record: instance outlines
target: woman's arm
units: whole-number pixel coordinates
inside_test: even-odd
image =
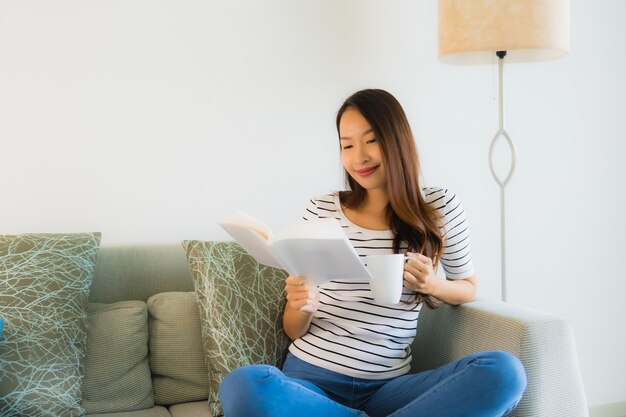
[[[287,301],[283,316],[283,327],[286,334],[293,340],[302,336],[308,331],[314,314],[317,309],[319,302],[319,294],[317,288],[310,289],[306,280],[302,277],[289,276],[286,280],[285,290]]]
[[[431,295],[448,304],[457,305],[474,300],[476,295],[476,275],[464,279],[454,280],[443,280],[436,277],[433,267],[431,259],[419,253],[407,253],[409,259],[405,265],[404,280],[404,285],[410,289],[427,295]]]
[[[476,290],[476,276],[474,275],[464,279],[452,280],[436,279],[431,294],[440,300],[448,304],[458,305],[475,300]]]

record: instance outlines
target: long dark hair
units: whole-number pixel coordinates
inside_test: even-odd
[[[427,204],[422,196],[419,181],[419,162],[413,135],[404,111],[395,97],[386,91],[378,89],[367,89],[355,93],[346,100],[338,111],[336,121],[338,134],[341,117],[348,108],[353,108],[360,112],[369,123],[380,144],[387,177],[386,185],[389,198],[386,215],[391,229],[394,235],[393,246],[394,253],[400,253],[402,244],[406,244],[410,252],[419,252],[432,259],[435,268],[443,253],[444,245],[440,230],[441,220],[436,210]],[[340,202],[348,208],[356,208],[364,202],[367,191],[345,171],[347,191],[340,192]],[[415,292],[416,301],[423,301],[431,308],[437,308],[441,302],[434,297]]]

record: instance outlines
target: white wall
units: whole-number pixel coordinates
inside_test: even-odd
[[[488,170],[487,149],[497,126],[497,73],[494,66],[454,67],[437,63],[437,1],[288,1],[174,1],[170,0],[0,1],[0,233],[103,231],[103,244],[227,238],[215,222],[237,208],[257,215],[277,230],[299,217],[306,198],[343,186],[333,118],[344,97],[365,87],[385,88],[397,96],[409,115],[421,155],[425,184],[450,186],[462,197],[472,225],[474,254],[480,278],[480,297],[499,299],[499,248],[498,189]],[[572,0],[571,53],[559,61],[506,66],[507,129],[517,144],[518,166],[507,192],[510,301],[565,316],[574,326],[584,380],[590,405],[620,402],[626,400],[626,278],[625,244],[626,130],[626,2]]]

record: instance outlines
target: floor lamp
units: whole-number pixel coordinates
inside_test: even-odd
[[[569,49],[569,0],[439,0],[439,57],[441,62],[449,64],[493,64],[496,59],[498,63],[499,97],[499,128],[492,140],[489,152],[489,163],[492,175],[500,187],[501,277],[502,300],[507,301],[505,218],[505,188],[514,171],[516,159],[515,146],[504,125],[504,98],[503,69],[505,58],[507,63],[518,62],[530,62],[556,59],[566,55]],[[495,171],[493,161],[493,149],[498,140],[505,140],[511,152],[511,164],[504,178],[499,177]]]

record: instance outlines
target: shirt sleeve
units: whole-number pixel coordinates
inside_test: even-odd
[[[471,252],[471,241],[469,223],[464,210],[462,203],[455,193],[449,190],[445,190],[445,205],[441,208],[443,216],[443,236],[445,248],[440,262],[444,270],[447,279],[463,279],[471,277],[475,272]]]
[[[310,199],[304,211],[303,215],[303,219],[309,221],[307,220],[315,219],[319,218],[318,209],[317,205],[314,199]]]

